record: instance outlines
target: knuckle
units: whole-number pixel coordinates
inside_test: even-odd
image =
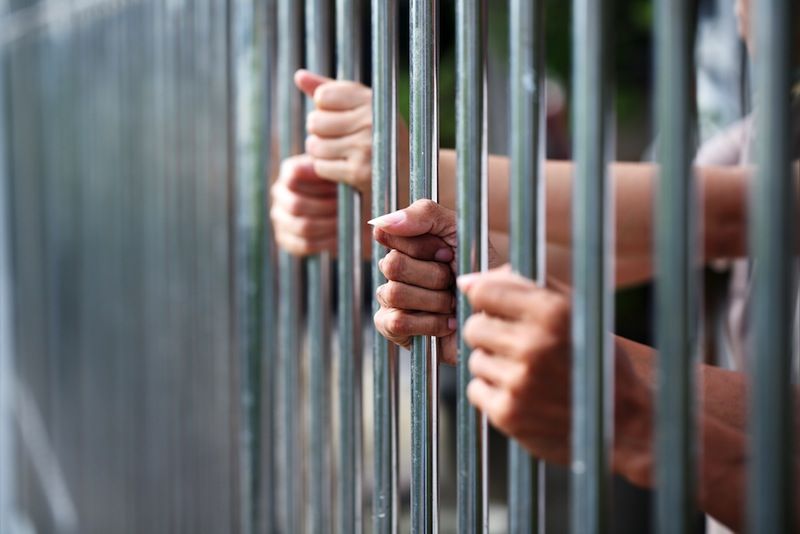
[[[310,155],[315,156],[319,152],[320,148],[319,138],[315,135],[308,135],[305,140],[305,151]]]
[[[402,257],[394,251],[390,251],[385,257],[381,265],[381,269],[385,277],[390,280],[397,280],[403,270],[403,261]]]
[[[312,111],[307,115],[306,126],[307,130],[312,133],[316,133],[320,127],[320,115],[318,111]]]
[[[335,86],[336,82],[329,82],[321,85],[315,90],[314,94],[314,98],[315,102],[319,104],[323,104],[330,100],[335,91]]]
[[[479,279],[469,292],[470,301],[476,306],[481,307],[489,300],[491,293],[491,287],[487,284],[483,284]]]
[[[481,354],[477,351],[473,351],[470,355],[468,361],[468,368],[471,374],[476,375],[480,374],[482,367]]]
[[[451,286],[453,282],[453,278],[452,273],[449,267],[444,265],[439,264],[435,264],[435,272],[434,279],[438,287],[447,288]]]
[[[432,200],[428,199],[420,199],[416,203],[424,214],[429,215],[433,215],[438,208],[438,205]]]
[[[492,409],[491,415],[495,425],[506,431],[511,431],[514,425],[515,407],[512,398],[508,395],[503,395],[497,402]]]
[[[313,230],[314,226],[311,220],[307,218],[303,217],[298,217],[295,224],[297,233],[302,236],[307,236],[311,234]]]
[[[466,320],[462,329],[462,335],[465,340],[470,345],[474,346],[476,339],[476,334],[480,329],[481,316],[478,314],[473,314]]]
[[[304,204],[301,198],[295,195],[290,195],[285,201],[285,206],[288,213],[292,215],[297,216],[303,215],[304,211]]]
[[[382,296],[389,307],[399,307],[402,291],[398,284],[390,281],[383,286]]]
[[[407,335],[409,328],[408,319],[401,311],[393,310],[385,316],[385,328],[389,335],[393,337],[401,337]]]

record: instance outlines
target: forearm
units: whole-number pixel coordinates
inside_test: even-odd
[[[730,426],[716,417],[712,404],[706,401],[706,383],[702,382],[703,400],[698,417],[698,437],[702,440],[699,453],[698,478],[698,500],[701,509],[731,528],[739,529],[742,521],[741,512],[744,502],[744,478],[746,471],[746,433],[743,429]],[[637,395],[633,401],[627,400],[626,392],[617,392],[617,400],[624,408],[617,410],[614,444],[614,470],[634,484],[644,487],[653,488],[657,485],[655,429],[655,400],[652,395]],[[652,348],[617,337],[615,347],[618,352],[617,357],[626,357],[633,364],[634,370],[651,392],[656,390],[656,354]],[[716,392],[712,398],[733,396],[739,392],[734,388],[725,395]]]
[[[615,238],[617,259],[638,263],[636,275],[626,274],[623,279],[643,278],[648,274],[643,266],[652,265],[651,256],[653,245],[653,206],[654,192],[657,185],[657,167],[651,164],[639,163],[614,163],[612,167],[615,216]],[[704,233],[703,248],[705,260],[743,256],[746,251],[746,219],[747,185],[750,172],[744,168],[705,167],[696,169],[700,186]],[[549,161],[545,165],[546,183],[546,225],[548,244],[571,248],[571,221],[573,164],[569,162]],[[509,233],[509,160],[505,156],[489,156],[489,179],[490,227],[492,231]],[[441,150],[440,154],[439,173],[439,201],[454,210],[456,199],[456,155],[454,150]]]
[[[698,498],[701,509],[736,531],[742,528],[742,512],[745,508],[745,481],[748,457],[747,451],[748,435],[747,380],[744,374],[701,364],[698,368],[698,438],[702,440],[698,460]],[[636,418],[636,424],[620,425],[620,435],[616,437],[617,443],[625,449],[616,454],[615,469],[633,483],[648,487],[653,487],[655,458],[651,447],[640,445],[646,441],[646,427],[654,428],[653,403],[641,402],[645,408]],[[657,354],[652,348],[617,337],[617,349],[625,352],[639,377],[655,392],[657,372]],[[798,469],[797,455],[795,455],[794,470]],[[795,391],[795,407],[798,396]]]

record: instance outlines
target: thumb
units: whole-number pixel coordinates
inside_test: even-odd
[[[411,237],[429,234],[440,237],[456,234],[456,218],[454,212],[430,200],[418,200],[407,208],[367,221],[373,226],[379,228],[388,234],[406,237]]]
[[[332,79],[312,72],[304,69],[300,69],[295,73],[294,78],[295,83],[298,88],[309,97],[313,98],[315,92],[318,87],[323,84],[332,81]]]

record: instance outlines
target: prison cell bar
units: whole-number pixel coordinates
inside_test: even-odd
[[[611,103],[607,67],[611,1],[573,0],[572,30],[573,34],[574,156],[575,162],[572,213],[573,271],[572,354],[572,400],[571,531],[576,534],[606,532],[609,476],[609,446],[612,427],[609,394],[611,364],[608,334],[612,309],[608,288],[608,255],[613,249],[608,246],[608,218],[610,214],[608,188],[608,161],[610,140],[608,118]]]
[[[330,410],[331,331],[330,322],[330,255],[326,252],[306,258],[309,378],[308,391],[309,396],[308,453],[309,464],[307,469],[310,532],[323,533],[331,530],[331,498],[332,482],[329,445],[331,441]],[[326,76],[332,75],[332,2],[328,0],[305,0],[305,33],[306,67],[312,72]],[[306,113],[314,109],[313,99],[306,98]]]
[[[545,115],[543,111],[545,66],[544,5],[543,0],[511,0],[509,14],[510,54],[510,137],[510,259],[512,267],[516,272],[541,284],[545,282],[544,231],[544,177],[543,172]],[[539,525],[544,519],[540,516],[539,471],[537,463],[517,442],[510,440],[508,446],[508,499],[509,533],[539,533]]]
[[[5,83],[6,61],[4,45],[0,42],[0,530],[11,530],[15,505],[14,501],[15,477],[13,426],[12,421],[12,387],[14,343],[14,334],[12,326],[11,236],[10,221],[10,175],[8,171],[6,159],[6,123],[5,112],[6,108]]]
[[[690,114],[692,52],[691,47],[690,2],[686,0],[659,0],[656,4],[655,30],[656,98],[659,174],[655,210],[656,294],[656,338],[659,355],[656,431],[656,479],[658,485],[656,515],[659,532],[691,532],[696,521],[695,488],[694,373],[696,346],[696,324],[699,318],[696,302],[695,239],[694,207],[696,182],[690,167],[693,137]]]
[[[373,101],[373,154],[372,217],[378,217],[397,209],[397,119],[396,86],[397,0],[372,0],[372,79]],[[393,534],[397,532],[399,515],[397,430],[398,376],[398,347],[387,340],[373,327],[373,413],[374,465],[373,532],[377,534]],[[373,239],[372,244],[372,274],[373,288],[377,288],[387,282],[379,267],[379,261],[386,255],[387,249]],[[381,307],[373,297],[373,314]]]
[[[269,363],[274,359],[274,321],[264,321],[263,314],[274,305],[274,270],[272,260],[273,238],[266,210],[266,177],[272,155],[268,147],[268,126],[271,122],[272,40],[275,25],[274,16],[267,8],[275,5],[247,0],[238,0],[232,4],[232,39],[230,60],[234,67],[233,113],[235,154],[234,165],[236,193],[236,288],[239,364],[242,416],[239,433],[240,489],[240,529],[246,533],[260,532],[261,488],[267,486],[265,520],[272,521],[271,483],[262,486],[261,406],[262,398],[262,357]],[[271,448],[267,444],[265,451],[267,473],[271,473]],[[266,406],[271,413],[272,393],[268,387]]]
[[[280,292],[279,314],[281,355],[281,368],[283,380],[282,415],[282,461],[280,466],[283,471],[281,482],[281,491],[283,498],[280,509],[284,514],[283,526],[286,532],[299,532],[301,528],[301,478],[296,475],[301,472],[300,457],[299,407],[300,403],[299,380],[301,326],[300,275],[300,260],[285,251],[281,251],[279,268]],[[300,66],[302,15],[301,4],[293,0],[279,0],[278,9],[279,35],[279,69],[278,73],[280,157],[284,160],[299,153],[302,146],[303,118],[300,94],[294,86],[293,75]]]
[[[789,107],[793,69],[791,48],[795,43],[798,9],[794,0],[774,0],[770,2],[752,3],[756,45],[756,91],[759,123],[757,141],[758,176],[754,178],[750,241],[751,255],[754,261],[753,328],[753,364],[750,421],[752,459],[749,466],[748,523],[751,532],[791,532],[795,527],[793,460],[792,407],[794,402],[791,383],[793,288],[793,271],[796,255],[796,214],[797,184],[791,173],[791,139]]]
[[[488,248],[488,228],[484,205],[488,198],[486,178],[487,141],[486,136],[486,79],[487,13],[485,0],[460,0],[456,3],[457,79],[456,112],[457,184],[457,216],[458,232],[457,261],[459,274],[478,272],[485,268],[482,260]],[[457,374],[458,393],[457,406],[457,517],[459,532],[485,532],[488,528],[487,481],[484,476],[486,446],[484,417],[468,400],[466,391],[471,378],[468,363],[471,350],[459,333],[472,311],[468,300],[463,293],[457,292],[457,315],[459,324]]]
[[[362,291],[361,264],[361,198],[356,188],[341,183],[338,187],[338,317],[339,361],[339,463],[338,467],[339,531],[357,534],[363,529],[361,500],[362,484],[362,416],[361,403],[362,357],[361,304]],[[337,79],[358,80],[360,76],[359,62],[360,56],[360,2],[356,0],[336,0],[336,27]]]
[[[263,461],[262,478],[260,483],[264,496],[263,520],[256,523],[256,527],[276,525],[277,520],[277,510],[275,484],[271,482],[276,480],[275,447],[272,437],[276,435],[275,412],[276,401],[275,397],[276,383],[274,370],[278,368],[277,325],[268,311],[277,309],[278,302],[277,287],[278,274],[276,269],[277,253],[272,226],[272,222],[265,209],[263,239],[263,252],[264,256],[261,267],[263,291],[261,318],[262,331],[261,338],[261,347],[264,359],[261,376],[264,382],[262,393],[264,436],[266,436],[262,454]],[[263,13],[256,11],[257,20],[262,21],[264,31],[263,40],[255,40],[258,48],[263,54],[261,76],[263,107],[263,117],[264,131],[261,140],[260,150],[264,153],[264,159],[261,179],[267,180],[268,186],[274,165],[273,153],[273,127],[276,65],[278,40],[277,11],[276,0],[266,0],[263,4]],[[267,198],[262,197],[257,201],[267,204]],[[257,507],[262,504],[257,501],[253,505]]]
[[[437,200],[438,170],[438,8],[436,0],[411,0],[410,7],[410,194],[412,203],[423,198]],[[434,339],[417,335],[412,341],[411,368],[411,421],[412,425],[411,528],[414,533],[437,532],[438,510],[438,488],[436,482],[436,458],[438,446],[436,418],[438,393],[436,381],[438,363]]]

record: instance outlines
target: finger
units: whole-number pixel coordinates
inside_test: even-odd
[[[421,312],[410,312],[393,308],[381,308],[374,317],[376,327],[384,336],[391,340],[401,340],[416,336],[432,336],[441,337],[451,334],[455,329],[457,325],[455,318],[446,314],[433,314]]]
[[[363,105],[371,103],[371,90],[360,83],[349,81],[331,81],[318,87],[314,93],[314,100],[315,106],[319,109],[331,111],[339,111],[348,110]]]
[[[483,273],[473,273],[459,277],[458,282],[459,289],[466,295],[474,308],[495,316],[511,319],[518,319],[530,315],[535,306],[533,300],[542,291],[533,282],[512,272],[494,270]]]
[[[337,198],[334,196],[326,196],[322,197],[302,194],[290,190],[283,184],[275,184],[272,189],[273,204],[280,207],[289,213],[296,216],[325,217],[331,217],[337,215]]]
[[[456,228],[455,212],[444,207],[430,200],[418,200],[407,208],[370,220],[369,224],[379,228],[392,235],[410,237],[428,234],[432,234],[440,237],[455,236]]]
[[[315,92],[318,87],[326,83],[333,81],[332,79],[312,72],[304,69],[299,69],[294,76],[295,85],[304,93],[309,97],[313,97]]]
[[[475,378],[468,383],[467,391],[467,395],[470,402],[486,415],[492,425],[504,433],[509,434],[512,429],[519,423],[515,418],[513,399],[507,391],[500,387],[496,387],[484,380],[479,378]]]
[[[504,387],[518,379],[519,375],[524,372],[524,368],[517,362],[507,358],[497,357],[482,350],[478,349],[473,351],[470,356],[468,365],[470,371],[474,377],[481,379],[496,387]]]
[[[383,307],[444,314],[453,314],[455,307],[455,299],[452,291],[435,291],[399,282],[390,281],[378,287],[376,291],[376,298]]]
[[[288,233],[308,239],[313,239],[324,238],[336,235],[337,223],[337,217],[322,217],[318,218],[306,217],[299,217],[289,213],[278,206],[273,206],[270,213],[273,222],[277,231]]]
[[[467,396],[469,401],[480,411],[486,413],[502,399],[502,390],[481,378],[473,378],[469,383],[467,387]]]
[[[335,186],[333,186],[327,181],[318,176],[314,170],[313,159],[307,155],[303,155],[286,159],[281,162],[281,166],[278,178],[276,184],[281,183],[293,190],[304,193],[318,195],[335,193]]]
[[[380,270],[388,280],[407,284],[433,290],[444,290],[452,287],[453,279],[453,274],[449,266],[442,263],[418,260],[397,251],[390,251],[379,263]]]
[[[361,179],[360,173],[356,168],[353,163],[345,159],[314,159],[314,169],[318,176],[336,183],[342,183],[350,185],[356,185]]]
[[[445,241],[441,238],[433,235],[423,235],[409,238],[392,235],[379,228],[374,228],[373,233],[373,237],[380,243],[390,249],[397,250],[407,255],[417,259],[434,261],[448,263],[454,259],[455,255],[452,247]]]
[[[454,333],[447,336],[436,338],[438,343],[440,343],[439,348],[439,354],[440,362],[448,365],[455,366],[457,363],[457,358],[458,352],[456,335]]]
[[[478,313],[469,317],[463,327],[462,335],[471,348],[482,349],[492,354],[510,355],[516,353],[519,342],[519,329],[513,324],[505,320],[489,316],[483,313]],[[502,359],[505,356],[497,356]]]
[[[371,140],[367,138],[360,132],[342,137],[326,138],[320,137],[316,135],[311,135],[306,138],[305,145],[305,149],[308,154],[315,158],[324,159],[334,159],[347,158],[354,151],[358,151],[367,154],[371,154]]]
[[[323,252],[335,252],[337,243],[336,237],[319,239],[304,239],[295,235],[287,233],[281,233],[276,231],[274,236],[279,247],[296,256],[306,256]]]
[[[276,182],[282,184],[288,189],[297,194],[318,198],[337,198],[337,192],[336,184],[328,181],[318,177],[315,181],[299,180],[288,182]]]
[[[315,110],[309,113],[306,123],[307,132],[322,137],[338,137],[348,135],[371,126],[371,117],[357,109],[344,111],[335,111]]]

